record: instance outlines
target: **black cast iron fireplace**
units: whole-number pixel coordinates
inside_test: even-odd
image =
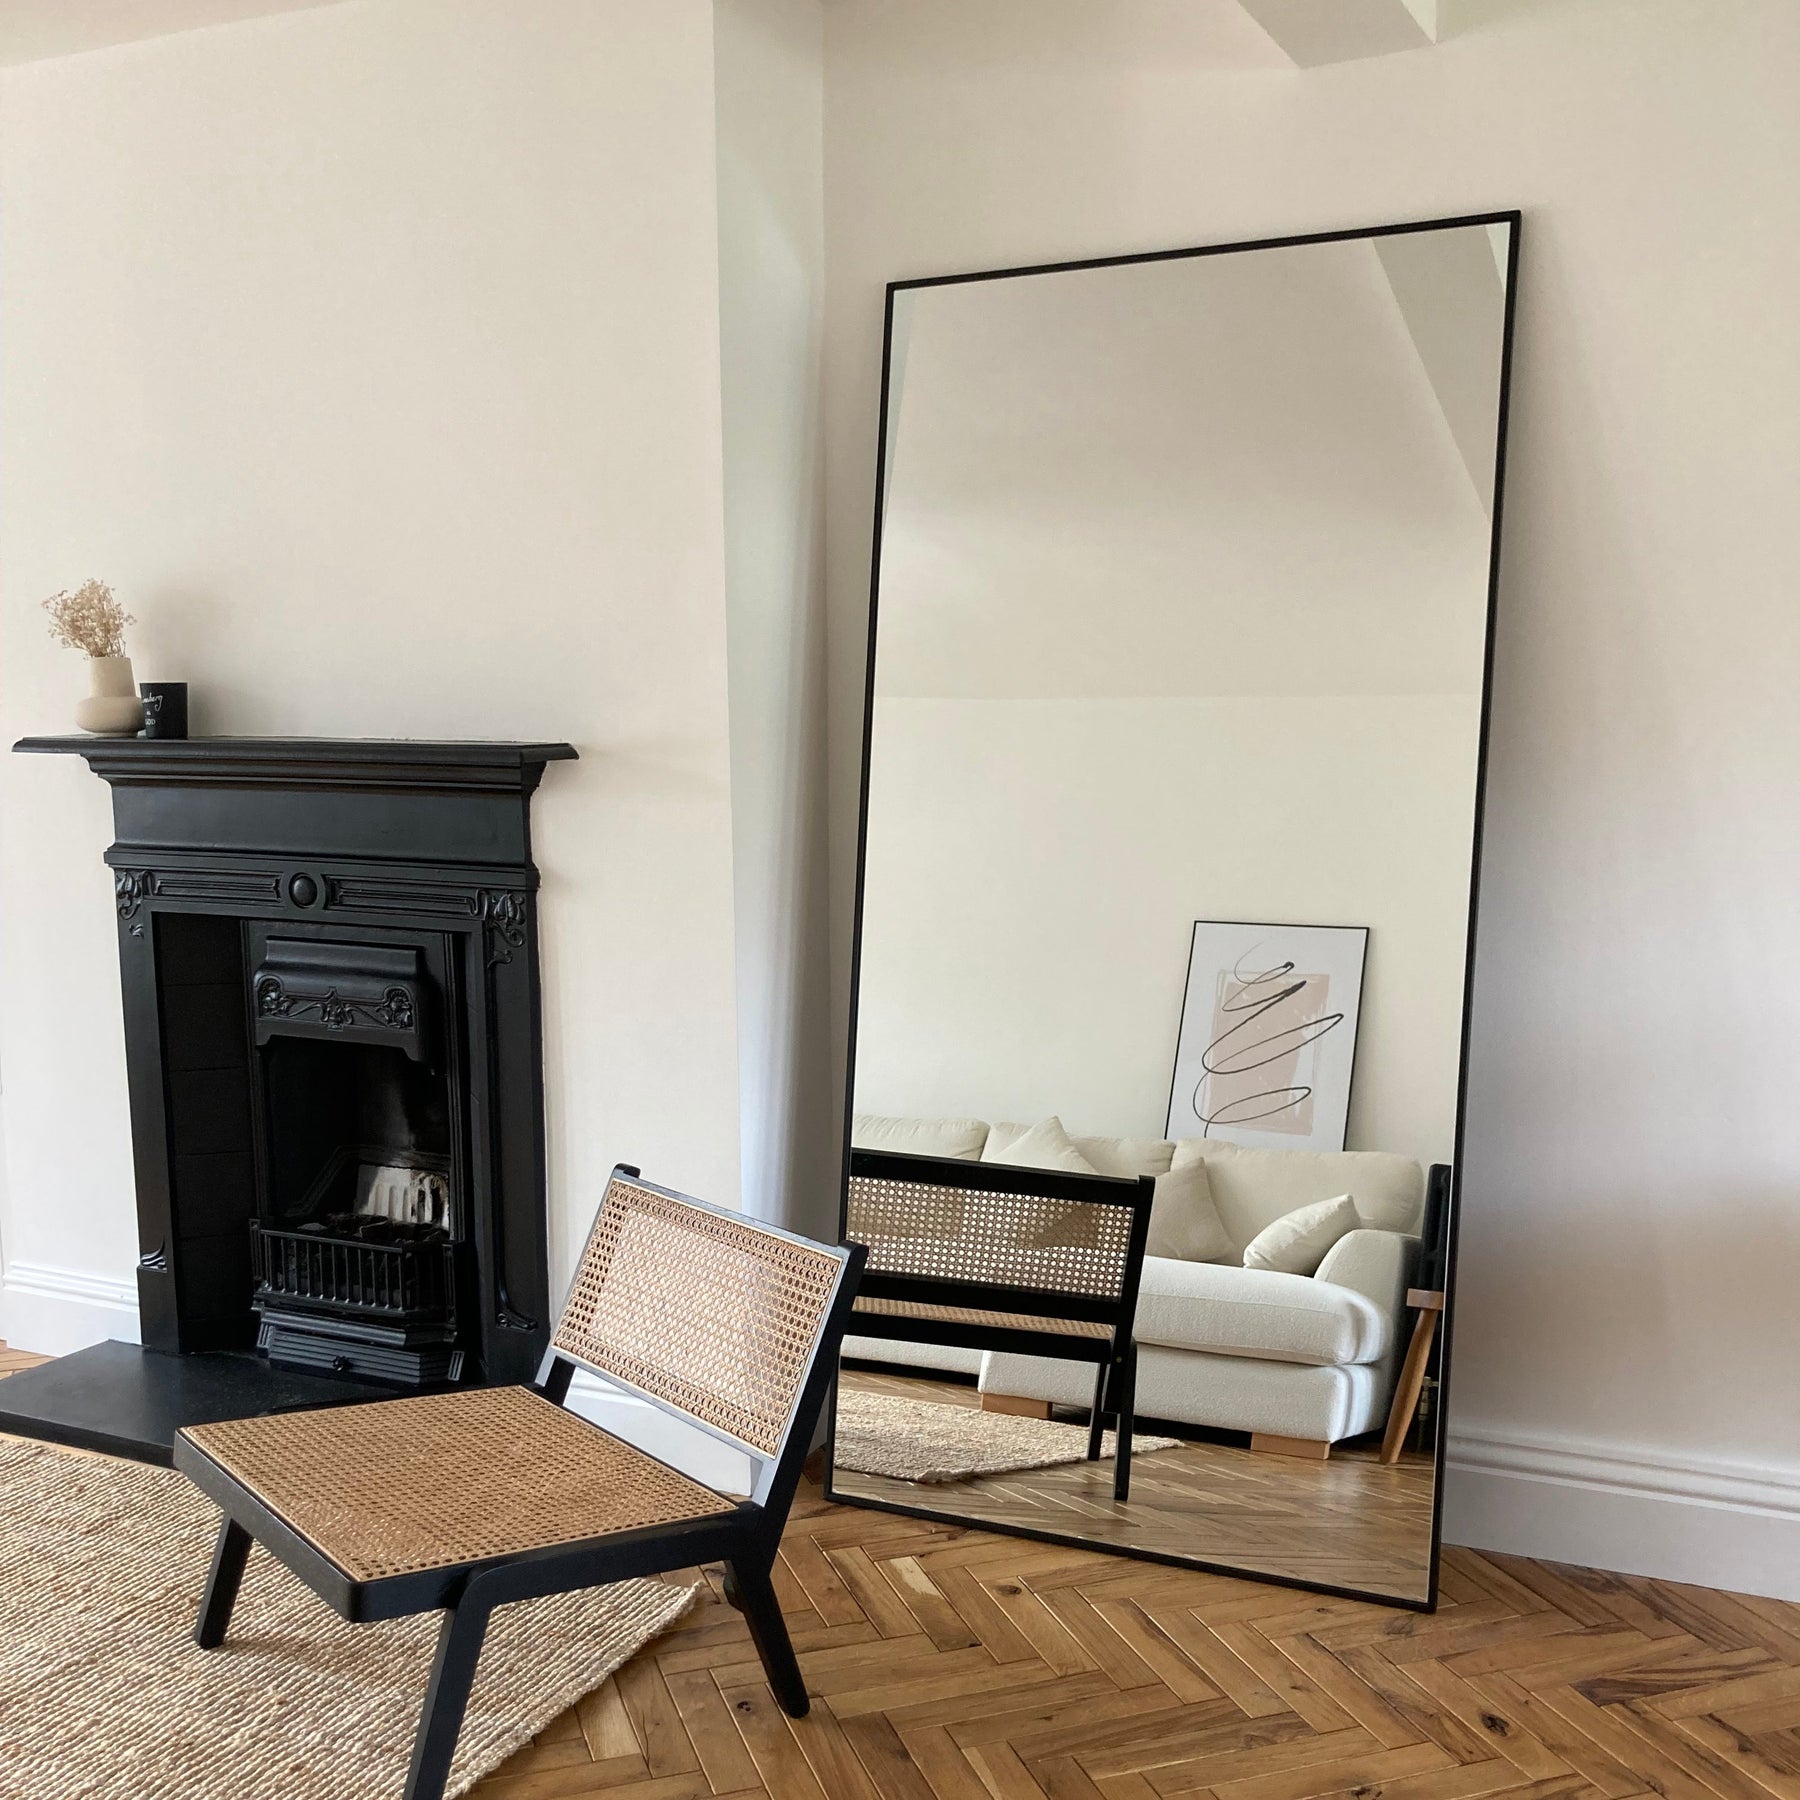
[[[548,1314],[539,997],[529,803],[547,762],[574,756],[569,745],[313,740],[24,739],[17,750],[80,753],[113,788],[116,841],[108,853],[117,904],[140,1241],[138,1279],[143,1346],[99,1345],[0,1384],[0,1427],[164,1460],[178,1425],[403,1388],[531,1378],[546,1343]]]

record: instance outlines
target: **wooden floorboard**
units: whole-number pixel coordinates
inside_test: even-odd
[[[568,1800],[601,1794],[643,1800],[1207,1800],[1448,1800],[1488,1795],[1686,1800],[1800,1800],[1800,1606],[1450,1548],[1436,1615],[1404,1612],[825,1502],[806,1489],[788,1526],[777,1585],[814,1702],[808,1719],[791,1722],[771,1702],[740,1617],[723,1600],[716,1570],[690,1616],[471,1791],[472,1800]],[[39,1360],[0,1347],[0,1374]]]
[[[1236,1444],[1197,1441],[1134,1457],[1130,1500],[1114,1501],[1112,1461],[1082,1462],[941,1484],[924,1484],[839,1469],[834,1486],[840,1494],[945,1512],[977,1524],[1075,1535],[1103,1549],[1118,1545],[1342,1588],[1420,1600],[1428,1596],[1434,1469],[1431,1457],[1408,1451],[1391,1467],[1379,1462],[1379,1437],[1336,1447],[1328,1461],[1316,1461],[1249,1450]],[[981,1399],[972,1386],[861,1366],[842,1370],[841,1381],[859,1389],[942,1405],[977,1407]]]

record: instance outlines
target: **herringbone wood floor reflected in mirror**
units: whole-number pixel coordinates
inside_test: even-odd
[[[1340,1448],[1325,1462],[1252,1452],[1240,1442],[1190,1441],[1134,1458],[1133,1486],[1127,1502],[1112,1500],[1112,1462],[1079,1462],[954,1482],[925,1484],[852,1471],[840,1453],[835,1491],[913,1508],[940,1510],[982,1525],[1031,1529],[1228,1565],[1324,1586],[1370,1588],[1421,1599],[1428,1595],[1433,1465],[1430,1455],[1408,1450],[1393,1467],[1380,1464],[1377,1438]],[[980,1408],[974,1386],[868,1369],[848,1369],[840,1376],[844,1387],[912,1396],[939,1405]],[[1166,1427],[1140,1421],[1140,1435]]]

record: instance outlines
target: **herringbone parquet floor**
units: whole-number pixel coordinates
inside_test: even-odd
[[[1800,1796],[1800,1607],[1450,1550],[1437,1615],[1406,1613],[830,1505],[813,1498],[796,1511],[784,1544],[779,1587],[815,1703],[809,1719],[791,1723],[772,1704],[738,1617],[717,1597],[473,1792],[478,1800],[607,1794],[654,1800],[723,1795],[794,1800],[1130,1800],[1213,1795],[1222,1800],[1305,1800],[1311,1796],[1431,1800],[1493,1794],[1747,1800]]]
[[[473,1791],[474,1800],[552,1800],[601,1794],[641,1800],[1127,1800],[1211,1796],[1224,1800],[1454,1800],[1467,1795],[1666,1797],[1670,1800],[1800,1800],[1800,1606],[1451,1549],[1446,1553],[1441,1611],[1418,1615],[824,1503],[813,1490],[794,1510],[776,1579],[815,1703],[806,1721],[788,1721],[771,1701],[740,1618],[719,1597],[716,1578],[691,1616]]]

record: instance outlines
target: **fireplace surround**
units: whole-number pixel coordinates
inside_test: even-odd
[[[0,1427],[164,1459],[176,1426],[400,1386],[531,1379],[546,1343],[549,1317],[536,891],[528,806],[547,763],[576,755],[568,744],[226,738],[167,740],[56,737],[22,739],[19,752],[78,754],[112,787],[115,841],[107,852],[116,903],[138,1222],[141,1346],[103,1345],[12,1378],[0,1390]]]

